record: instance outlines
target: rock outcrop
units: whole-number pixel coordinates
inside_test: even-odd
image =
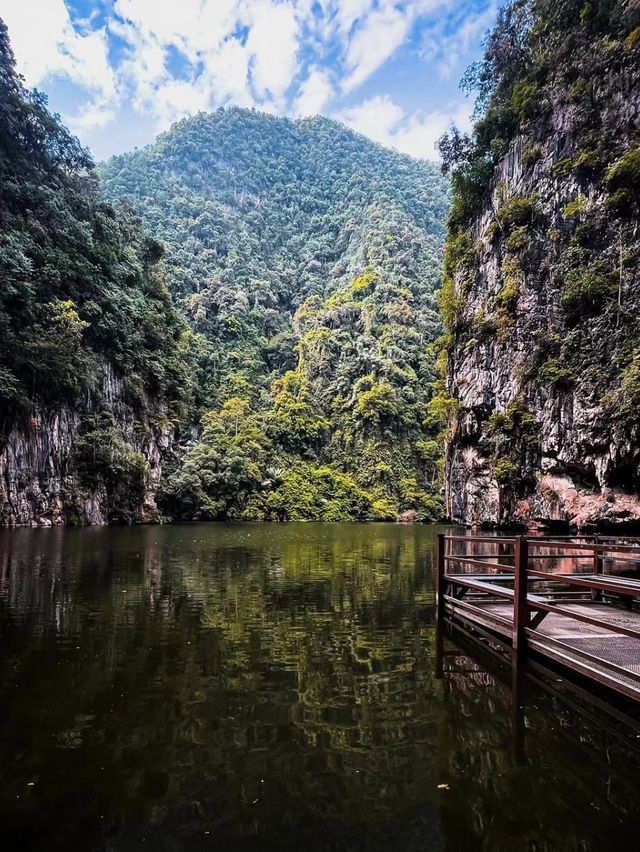
[[[143,417],[123,401],[122,383],[107,369],[100,402],[80,412],[63,405],[55,411],[35,410],[28,419],[17,422],[0,445],[0,526],[102,525],[114,522],[140,523],[156,521],[160,517],[155,497],[162,470],[163,457],[173,444],[173,432],[163,421],[161,411],[150,408]],[[102,464],[106,454],[110,462],[108,467]]]
[[[448,248],[449,299],[456,302],[449,330],[447,385],[454,411],[447,448],[446,471],[447,505],[451,519],[473,526],[521,524],[532,526],[561,523],[580,528],[640,522],[640,234],[637,223],[640,194],[640,32],[627,4],[609,3],[611,17],[590,25],[581,4],[560,3],[551,22],[548,2],[531,3],[533,20],[519,79],[498,85],[483,122],[491,121],[496,105],[513,110],[517,129],[494,168],[483,201],[465,221],[452,224]]]

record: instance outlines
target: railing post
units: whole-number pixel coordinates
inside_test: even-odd
[[[597,548],[599,544],[599,537],[595,534],[594,541],[593,568],[595,574],[599,574],[603,573],[604,565]]]
[[[526,638],[525,629],[527,622],[527,578],[528,544],[526,536],[518,536],[515,541],[514,578],[513,621],[512,647],[514,663],[520,662],[524,657]]]
[[[445,534],[438,534],[436,543],[435,564],[435,580],[436,602],[436,612],[438,625],[441,623],[445,613],[445,588],[444,584],[445,568]]]
[[[445,603],[444,597],[445,589],[444,585],[445,565],[445,538],[444,534],[438,534],[436,539],[435,562],[436,619],[436,678],[441,679],[444,673],[444,625]]]
[[[602,574],[604,571],[604,560],[598,550],[599,539],[598,535],[594,535],[593,570],[596,575]],[[591,594],[592,601],[601,601],[603,597],[601,590],[593,590]]]

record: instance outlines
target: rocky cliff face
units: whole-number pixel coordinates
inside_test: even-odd
[[[157,409],[143,418],[123,401],[122,382],[106,369],[100,402],[89,405],[81,411],[62,406],[55,411],[35,410],[28,419],[17,423],[0,445],[0,526],[52,526],[65,524],[102,525],[113,522],[144,522],[157,520],[159,516],[155,495],[162,470],[163,457],[172,444],[172,431],[163,423],[162,412]]]
[[[557,33],[542,16],[549,4],[533,2],[533,24],[527,45],[526,74],[509,87],[509,108],[519,105],[518,128],[491,173],[490,184],[480,208],[463,225],[452,226],[448,249],[449,298],[455,303],[450,329],[447,386],[454,410],[447,448],[446,471],[447,506],[452,519],[471,525],[525,524],[531,526],[560,522],[577,527],[640,522],[640,247],[638,221],[640,186],[640,29],[633,30],[623,4],[608,4],[620,17],[605,20],[598,33],[580,32],[584,20],[570,15],[582,4],[560,3],[557,20],[567,6],[566,28]],[[544,24],[548,43],[554,45],[554,65],[538,34]]]

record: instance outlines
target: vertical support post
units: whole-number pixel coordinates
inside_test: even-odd
[[[604,560],[598,550],[599,538],[596,534],[594,537],[593,566],[593,572],[597,575],[604,573]],[[603,597],[601,590],[592,590],[591,595],[592,600],[597,601],[602,601]]]
[[[515,540],[514,581],[513,622],[512,647],[513,662],[517,665],[524,657],[526,638],[525,629],[527,622],[527,579],[528,543],[525,536],[518,536]]]
[[[444,642],[445,586],[444,582],[445,570],[445,538],[444,534],[438,534],[436,539],[435,562],[435,581],[436,603],[436,678],[442,678],[444,666]]]
[[[597,547],[599,544],[599,538],[596,534],[594,537],[593,570],[595,574],[602,574],[604,569],[604,565]]]
[[[436,543],[435,564],[435,580],[436,602],[437,616],[438,624],[443,619],[445,610],[445,602],[444,598],[445,592],[444,582],[445,570],[445,538],[444,534],[438,534]]]

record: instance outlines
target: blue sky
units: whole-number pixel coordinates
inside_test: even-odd
[[[0,15],[7,23],[18,67],[28,83],[48,93],[51,106],[99,159],[144,145],[178,119],[198,111],[236,104],[290,117],[320,114],[339,120],[379,142],[418,157],[435,158],[434,142],[451,122],[466,127],[473,106],[458,89],[458,82],[467,65],[480,56],[482,37],[493,24],[499,0],[188,0],[0,0]]]

